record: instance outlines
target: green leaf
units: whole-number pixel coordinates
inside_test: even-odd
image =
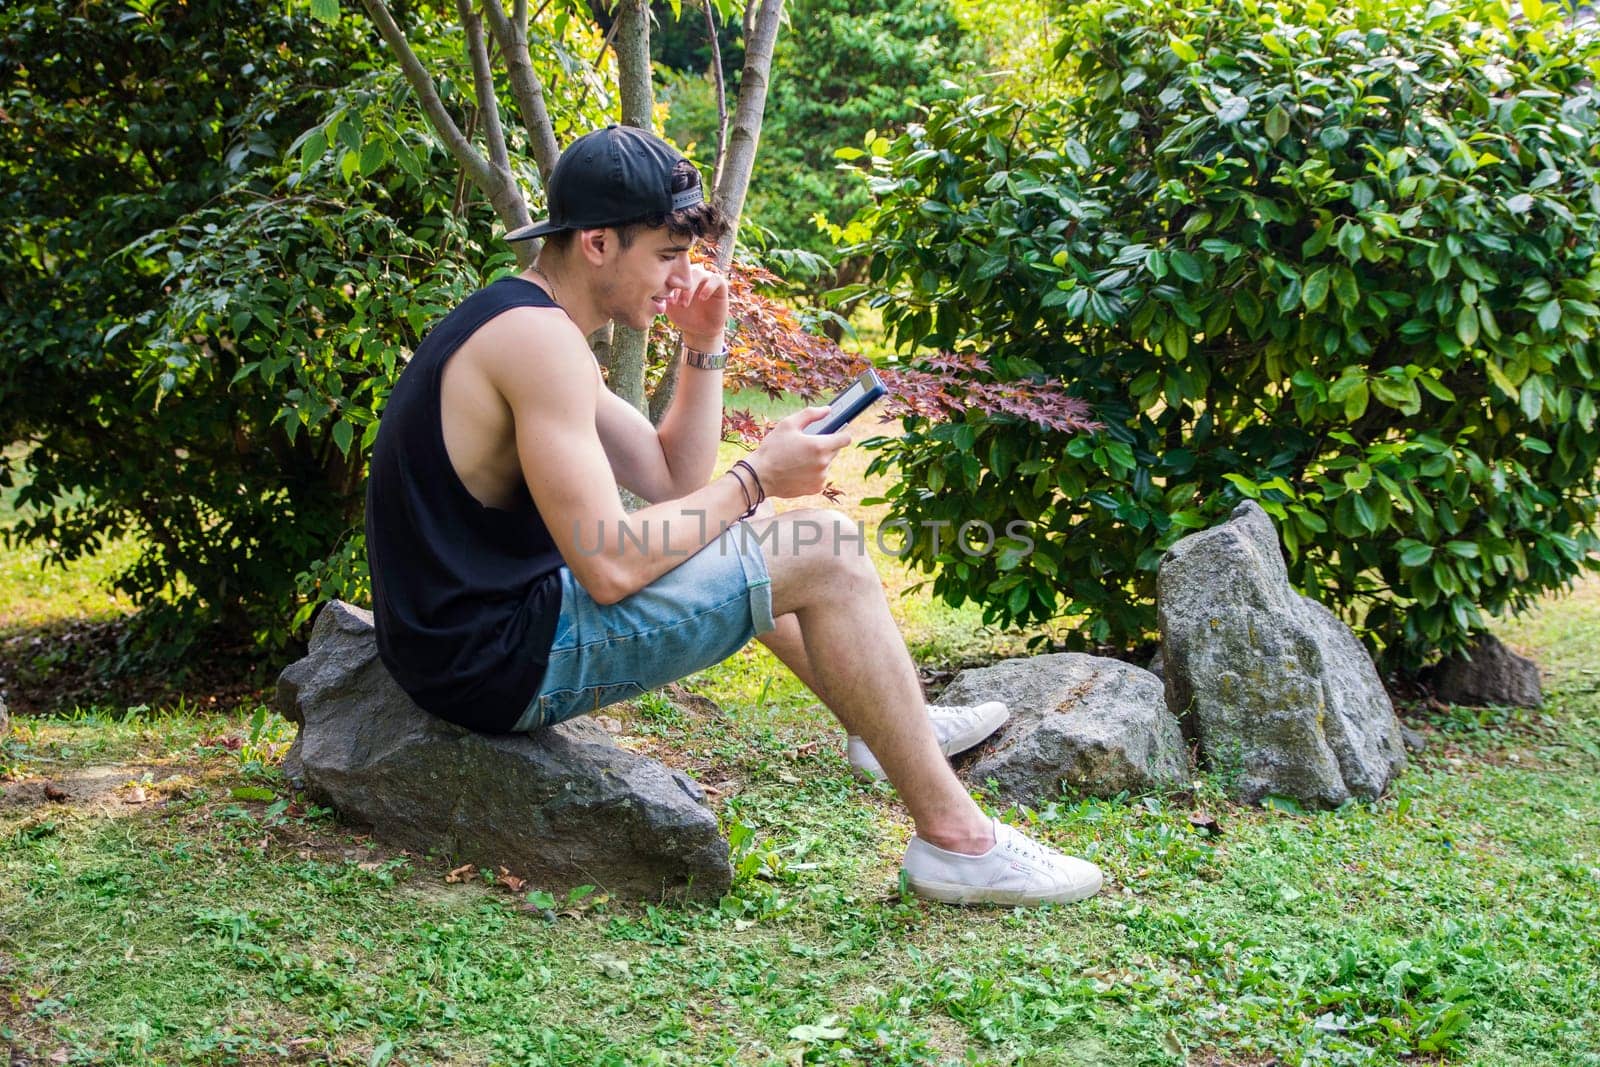
[[[353,438],[353,428],[349,422],[341,419],[332,426],[332,438],[342,454],[348,456]]]
[[[1432,558],[1434,551],[1432,546],[1420,543],[1414,543],[1402,550],[1400,557],[1401,564],[1408,567],[1417,567],[1426,563]]]
[[[1302,256],[1308,258],[1315,256],[1323,251],[1329,242],[1334,228],[1330,222],[1325,222],[1314,230],[1312,234],[1302,245]]]
[[[1428,268],[1436,280],[1443,280],[1451,271],[1451,255],[1442,241],[1433,246],[1428,255]]]
[[[1172,35],[1169,39],[1169,46],[1176,56],[1182,61],[1188,63],[1196,62],[1200,57],[1194,48],[1181,38]]]
[[[1264,309],[1259,298],[1251,291],[1247,289],[1240,289],[1235,296],[1235,309],[1240,319],[1251,329],[1255,328],[1262,320],[1264,313]]]
[[[1270,140],[1274,142],[1280,140],[1287,135],[1290,125],[1290,117],[1281,105],[1275,105],[1268,113],[1264,122],[1264,130]]]
[[[1495,360],[1491,359],[1483,362],[1483,367],[1490,380],[1507,398],[1514,399],[1519,398],[1519,391]]]
[[[1341,306],[1347,309],[1356,308],[1360,301],[1360,292],[1354,272],[1347,265],[1339,264],[1333,272],[1334,284],[1334,291]]]
[[[1198,259],[1192,254],[1186,251],[1180,250],[1172,252],[1170,257],[1172,269],[1181,277],[1191,282],[1198,283],[1202,281],[1204,276],[1203,268]]]
[[[364,176],[369,176],[378,170],[389,158],[388,146],[382,141],[374,140],[365,145],[361,153],[359,165],[360,173]]]
[[[1382,527],[1370,504],[1363,495],[1355,494],[1344,499],[1350,499],[1357,519],[1366,532],[1378,532]]]
[[[1476,344],[1479,334],[1479,319],[1475,308],[1468,306],[1462,306],[1457,315],[1455,327],[1456,336],[1464,347],[1470,349]]]
[[[323,130],[319,128],[313,131],[301,145],[301,173],[309,172],[313,164],[327,151],[327,139]]]
[[[310,8],[313,18],[326,24],[332,25],[338,22],[340,15],[339,0],[311,0]]]
[[[1262,807],[1294,815],[1306,815],[1306,809],[1292,797],[1270,794],[1262,798],[1261,803]]]
[[[1178,319],[1171,319],[1168,324],[1162,339],[1163,348],[1176,360],[1182,361],[1187,358],[1190,337],[1188,328]]]
[[[1302,298],[1305,310],[1314,312],[1320,309],[1326,301],[1329,291],[1330,281],[1328,268],[1324,267],[1317,270],[1306,279]]]
[[[1543,413],[1544,407],[1544,395],[1541,386],[1541,379],[1535,376],[1531,376],[1524,381],[1520,391],[1519,400],[1519,405],[1522,411],[1529,421],[1538,421]]]
[[[270,801],[276,798],[275,792],[269,788],[258,786],[240,786],[232,788],[230,794],[233,799],[252,801]]]
[[[1417,384],[1438,399],[1448,402],[1453,402],[1456,398],[1454,393],[1441,382],[1426,374],[1421,374],[1415,379]]]
[[[1554,332],[1560,324],[1562,313],[1560,302],[1556,299],[1551,299],[1540,308],[1537,317],[1538,325],[1547,332]]]
[[[1361,257],[1361,245],[1366,233],[1360,224],[1353,221],[1348,221],[1340,228],[1337,239],[1339,248],[1349,261],[1353,263]]]
[[[1369,402],[1369,392],[1367,382],[1362,379],[1344,400],[1344,411],[1346,420],[1352,422],[1360,419],[1365,412]]]

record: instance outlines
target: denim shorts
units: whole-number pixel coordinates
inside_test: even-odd
[[[758,539],[747,523],[739,523],[645,588],[611,605],[598,604],[563,566],[561,607],[546,672],[539,690],[513,729],[518,732],[536,730],[638,695],[727,659],[757,635],[775,628],[768,568]]]

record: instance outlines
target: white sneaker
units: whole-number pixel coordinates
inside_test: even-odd
[[[1025,905],[1076,902],[1094,895],[1103,886],[1103,874],[1095,864],[1059,852],[1033,840],[997,818],[992,821],[997,844],[986,853],[975,856],[946,851],[912,835],[902,864],[910,890],[918,895],[938,901],[959,904]]]
[[[928,713],[942,752],[948,757],[970,749],[1000,728],[1009,718],[1009,710],[1003,702],[990,701],[974,706],[950,706],[928,705]],[[856,775],[865,779],[883,779],[885,774],[878,760],[859,736],[849,735],[847,742],[847,758]]]

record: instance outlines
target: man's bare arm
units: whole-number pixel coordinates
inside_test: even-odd
[[[524,317],[541,313],[539,309],[509,311],[486,326],[486,365],[490,378],[512,409],[520,464],[529,489],[563,558],[580,583],[600,603],[612,603],[642,589],[714,539],[746,509],[746,497],[734,477],[721,477],[687,495],[628,514],[622,508],[616,481],[597,430],[596,415],[603,387],[594,373],[591,353],[577,327],[546,317],[534,324]],[[826,410],[812,407],[784,420],[753,457],[769,494],[775,497],[806,495],[820,490],[833,455],[850,440],[847,434],[808,436],[799,429]],[[540,358],[530,359],[526,337],[542,336]],[[620,536],[624,522],[636,536]]]

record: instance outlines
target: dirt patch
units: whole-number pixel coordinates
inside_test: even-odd
[[[0,817],[27,813],[31,809],[62,807],[77,813],[110,816],[119,815],[182,793],[197,782],[196,775],[185,768],[168,764],[133,763],[100,765],[70,769],[55,775],[30,777],[0,784]]]

